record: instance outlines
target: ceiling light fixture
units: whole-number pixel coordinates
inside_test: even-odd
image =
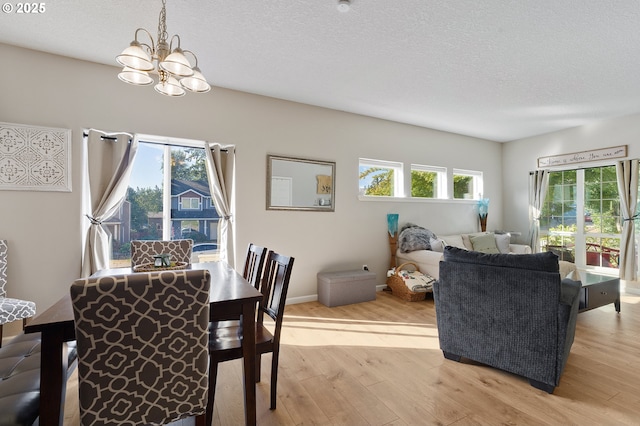
[[[123,70],[118,74],[118,78],[127,83],[135,85],[149,85],[154,83],[154,79],[148,73],[156,70],[160,78],[155,86],[155,90],[166,96],[183,96],[186,90],[197,93],[206,93],[212,88],[205,79],[197,65],[197,58],[194,53],[188,50],[182,50],[180,46],[180,38],[177,34],[172,36],[169,44],[166,26],[166,0],[162,0],[162,8],[159,16],[158,33],[158,42],[154,45],[154,40],[149,31],[143,28],[138,28],[135,33],[135,38],[123,52],[116,57],[117,62],[124,66]],[[151,41],[150,45],[138,42],[138,33],[141,31],[145,32]],[[185,55],[187,52],[195,59],[195,66],[191,66]],[[172,49],[174,39],[178,40],[176,48]]]
[[[348,12],[350,9],[350,0],[339,0],[338,3],[337,7],[338,11],[343,12]]]

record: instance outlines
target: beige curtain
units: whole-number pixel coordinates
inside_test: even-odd
[[[102,226],[102,222],[112,216],[117,210],[125,199],[129,182],[132,166],[138,146],[138,139],[129,134],[123,133],[108,133],[92,129],[84,139],[85,147],[83,190],[84,208],[86,217],[89,223],[86,235],[82,266],[82,277],[87,277],[99,270],[108,268],[110,256],[110,236]]]
[[[638,160],[623,160],[616,163],[616,171],[618,188],[620,199],[621,214],[623,218],[623,225],[621,237],[620,247],[619,270],[620,278],[627,280],[636,280],[637,276],[635,237],[635,228],[636,210],[638,198],[638,171],[639,169]]]
[[[212,199],[217,210],[221,216],[218,226],[218,246],[220,253],[220,259],[227,262],[231,267],[235,267],[235,224],[234,215],[235,179],[235,146],[222,146],[216,143],[207,143],[205,146],[207,168],[206,167]]]
[[[529,220],[530,224],[529,239],[528,243],[534,253],[541,251],[539,245],[540,218],[541,212],[548,188],[549,175],[549,171],[545,170],[537,170],[529,174]]]

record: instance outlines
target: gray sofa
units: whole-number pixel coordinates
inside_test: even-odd
[[[445,358],[457,361],[465,358],[522,376],[526,377],[533,387],[552,393],[558,384],[567,360],[574,337],[581,282],[562,278],[559,272],[558,257],[551,252],[519,255],[497,254],[486,254],[448,246],[444,250],[443,260],[440,264],[439,279],[433,286],[440,346]]]

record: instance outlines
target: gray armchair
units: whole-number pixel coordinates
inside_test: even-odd
[[[552,252],[520,255],[498,254],[487,254],[459,249],[454,247],[446,247],[440,266],[439,280],[434,284],[434,296],[440,345],[446,359],[458,361],[465,358],[522,376],[526,377],[534,387],[552,393],[558,384],[573,342],[578,308],[578,299],[581,283],[560,277],[558,262],[558,257]]]

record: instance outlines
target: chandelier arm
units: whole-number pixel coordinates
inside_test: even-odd
[[[137,42],[142,46],[146,47],[152,57],[155,53],[155,45],[153,37],[150,33],[149,31],[144,28],[138,28],[135,33],[135,41]],[[144,32],[149,38],[151,42],[151,46],[145,43],[141,43],[138,39],[138,32],[141,32],[140,31]]]
[[[172,36],[170,42],[169,49],[172,53],[173,49],[173,42],[174,38],[177,38],[178,42],[177,43],[177,48],[181,48],[181,40],[179,35],[177,34],[176,34]]]
[[[188,50],[183,50],[183,52],[184,54],[189,53],[192,55],[195,60],[195,64],[193,68],[198,67],[198,59],[197,57],[192,51]]]

